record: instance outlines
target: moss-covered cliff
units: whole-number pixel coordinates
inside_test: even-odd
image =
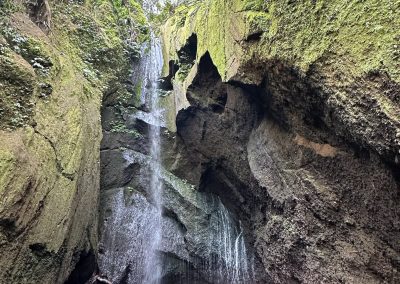
[[[91,0],[87,1],[0,1],[0,206],[0,278],[2,283],[63,283],[79,260],[88,266],[86,273],[90,274],[94,267],[94,260],[97,248],[97,227],[99,184],[99,161],[101,134],[100,110],[103,94],[116,93],[122,96],[129,91],[123,83],[129,76],[131,62],[138,55],[140,42],[146,39],[146,20],[140,6],[134,1]],[[78,275],[71,275],[71,283],[80,283],[77,279]]]
[[[207,0],[177,7],[162,29],[165,46],[166,76],[174,87],[179,151],[172,171],[194,183],[203,191],[217,192],[246,225],[248,235],[263,267],[266,279],[273,283],[395,283],[400,279],[398,258],[400,254],[399,232],[400,104],[400,1],[277,1]]]
[[[268,70],[290,68],[296,77],[307,80],[323,93],[321,104],[331,111],[335,123],[340,123],[343,128],[352,128],[352,134],[345,131],[341,134],[364,146],[372,148],[393,163],[400,160],[399,135],[400,111],[399,107],[398,88],[400,81],[400,3],[395,1],[255,1],[231,0],[233,1],[204,1],[189,6],[181,5],[175,11],[175,15],[168,20],[162,31],[165,37],[166,61],[179,59],[177,51],[182,49],[192,34],[197,35],[197,62],[208,51],[223,81],[241,81],[242,83],[260,85]],[[361,120],[366,124],[363,130],[353,128],[352,124],[360,124]],[[375,115],[375,120],[371,114],[371,108]],[[325,120],[332,120],[331,116]]]

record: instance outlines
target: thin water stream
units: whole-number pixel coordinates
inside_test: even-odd
[[[144,283],[155,284],[159,283],[161,276],[162,262],[161,264],[158,252],[161,245],[162,231],[162,224],[161,220],[162,216],[162,195],[163,183],[161,179],[161,159],[160,155],[161,151],[161,146],[160,128],[162,116],[162,110],[159,105],[158,79],[160,79],[163,61],[160,41],[151,32],[150,49],[150,66],[148,80],[149,87],[147,91],[149,95],[147,96],[150,100],[150,112],[153,119],[152,123],[150,125],[149,137],[150,141],[150,155],[152,160],[151,165],[150,189],[149,191],[152,202],[155,208],[152,220],[154,229],[149,244],[151,245],[146,249],[148,253],[146,257],[145,276]]]

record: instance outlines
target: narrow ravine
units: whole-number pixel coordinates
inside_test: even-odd
[[[0,284],[229,284],[400,283],[400,1],[354,0],[282,1],[268,0],[0,0]]]
[[[160,41],[151,30],[149,43],[142,47],[142,58],[140,64],[141,78],[139,87],[141,92],[141,98],[145,111],[140,111],[136,114],[131,113],[127,115],[135,115],[134,119],[143,120],[148,127],[147,131],[149,148],[148,157],[148,172],[144,175],[138,174],[138,178],[145,178],[149,180],[145,187],[146,201],[141,194],[133,197],[129,202],[143,203],[144,207],[126,204],[126,192],[122,193],[122,188],[110,205],[112,217],[106,221],[103,232],[104,248],[106,252],[100,259],[100,269],[104,275],[115,281],[130,283],[146,283],[155,284],[160,282],[162,270],[162,263],[158,253],[160,249],[162,236],[162,192],[163,184],[161,178],[161,142],[160,131],[162,124],[162,110],[159,105],[159,96],[158,81],[161,75],[163,61]],[[122,156],[128,164],[131,159],[129,153],[125,151]],[[133,187],[129,187],[128,191],[132,192]],[[108,206],[110,200],[106,200]]]

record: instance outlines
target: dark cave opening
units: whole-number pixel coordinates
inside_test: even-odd
[[[160,79],[159,84],[159,88],[165,91],[169,91],[173,90],[173,87],[172,80],[175,76],[179,69],[179,65],[175,62],[176,61],[170,60],[168,64],[169,65],[168,70],[169,71],[168,75]]]
[[[95,271],[97,266],[96,262],[96,258],[94,252],[91,250],[87,252],[86,251],[82,251],[79,256],[79,259],[74,269],[69,276],[65,283],[66,284],[84,284],[88,281]]]
[[[178,71],[182,72],[185,77],[195,63],[197,51],[197,34],[192,34],[188,39],[186,43],[177,53],[178,57],[178,61],[170,60],[168,63],[168,75],[162,78],[159,83],[159,88],[166,91],[170,91],[173,90],[173,80]]]
[[[193,65],[196,58],[197,50],[197,42],[198,44],[197,36],[196,34],[192,34],[188,39],[186,43],[178,52],[179,62],[182,64],[191,64]]]
[[[190,104],[202,108],[212,109],[211,110],[216,113],[223,113],[226,105],[228,96],[227,91],[227,86],[222,81],[217,69],[212,60],[210,54],[207,52],[201,57],[198,68],[198,72],[194,79],[192,83],[188,88],[187,93],[187,98]]]
[[[264,33],[263,31],[258,31],[260,32],[256,32],[249,35],[245,40],[247,42],[252,42],[261,40],[261,38]]]

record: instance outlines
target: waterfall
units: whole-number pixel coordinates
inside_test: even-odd
[[[159,96],[158,83],[161,73],[163,61],[160,41],[152,32],[148,48],[143,48],[143,55],[140,68],[142,80],[142,100],[149,110],[144,116],[143,112],[138,112],[138,118],[145,121],[149,127],[149,159],[143,155],[133,158],[126,149],[122,154],[125,164],[124,168],[129,168],[129,165],[136,163],[144,167],[138,178],[145,187],[146,194],[139,193],[128,187],[105,191],[102,197],[103,215],[104,222],[102,230],[99,265],[102,272],[114,283],[120,283],[124,278],[126,283],[137,283],[156,284],[160,282],[162,269],[162,263],[158,253],[161,245],[162,235],[162,193],[163,183],[160,177],[161,166],[160,155],[160,129],[163,124],[162,115],[163,111],[159,106],[158,100]]]
[[[123,183],[117,187],[102,190],[101,209],[102,207],[101,241],[99,251],[99,268],[101,273],[113,283],[137,284],[182,283],[252,283],[251,264],[248,257],[243,229],[241,223],[237,222],[218,197],[212,194],[195,190],[193,186],[169,172],[161,164],[161,128],[165,126],[164,111],[160,103],[160,92],[158,82],[162,72],[163,60],[161,42],[152,31],[149,42],[143,48],[142,57],[138,64],[133,82],[140,82],[142,107],[126,114],[125,120],[148,125],[143,149],[136,151],[127,147],[121,147],[114,158],[120,162],[120,171],[132,171],[135,167],[140,168],[128,183]],[[144,8],[153,13],[158,0],[143,1]],[[167,210],[170,215],[162,213]]]
[[[162,211],[162,192],[163,184],[160,175],[161,171],[160,148],[161,141],[160,136],[160,128],[162,117],[162,110],[159,106],[158,97],[159,99],[158,84],[158,80],[161,75],[163,61],[160,42],[158,38],[155,37],[153,33],[151,33],[151,43],[149,62],[150,66],[147,79],[148,92],[148,96],[151,116],[153,120],[150,124],[149,140],[150,139],[151,172],[149,193],[154,206],[156,210],[153,211],[154,215],[151,221],[153,224],[153,233],[151,237],[150,246],[145,250],[149,252],[146,257],[145,274],[144,283],[155,284],[160,283],[162,264],[158,255],[158,251],[161,245],[162,231],[161,213]]]
[[[164,192],[164,205],[168,208],[173,208],[180,219],[187,229],[185,240],[186,245],[193,248],[196,255],[201,257],[201,261],[197,264],[195,260],[189,259],[194,262],[194,267],[203,272],[203,278],[207,280],[207,283],[219,284],[230,283],[235,284],[254,283],[255,276],[253,258],[252,254],[247,251],[244,231],[241,222],[237,222],[234,217],[224,205],[218,196],[211,194],[197,191],[189,184],[164,170],[162,174],[163,179],[167,185]],[[180,207],[175,207],[177,200],[184,200],[192,205],[188,211],[188,207],[184,202],[177,205]],[[192,283],[183,281],[178,283]]]

